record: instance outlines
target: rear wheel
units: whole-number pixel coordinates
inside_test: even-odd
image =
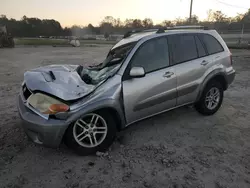
[[[81,155],[87,155],[92,154],[98,151],[105,152],[103,151],[107,150],[112,143],[115,137],[116,133],[116,127],[115,122],[111,115],[107,113],[102,112],[99,112],[95,113],[90,113],[83,116],[73,123],[68,129],[65,136],[65,140],[66,144],[76,152]]]
[[[223,90],[224,92],[222,85],[218,82],[214,81],[210,81],[212,82],[208,83],[204,90],[200,99],[195,105],[196,110],[200,113],[204,115],[211,115],[217,112],[221,105],[223,100]]]

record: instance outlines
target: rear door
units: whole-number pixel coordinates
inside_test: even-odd
[[[122,85],[125,113],[128,124],[133,122],[163,111],[172,108],[176,106],[176,98],[177,94],[176,89],[176,75],[174,67],[169,67],[169,53],[167,41],[167,37],[160,37],[151,39],[142,44],[137,50],[130,61],[123,76],[123,81]],[[132,67],[143,67],[146,73],[144,77],[138,78],[130,78],[128,75]]]
[[[197,35],[198,37],[205,47],[205,48],[207,51],[209,58],[209,64],[206,65],[207,70],[208,69],[210,68],[215,69],[222,65],[230,66],[229,61],[230,63],[230,52],[225,52],[225,50],[215,37],[209,34],[201,34],[201,33]]]
[[[195,101],[198,94],[198,87],[206,70],[206,66],[210,63],[208,58],[207,53],[203,45],[199,39],[195,34],[177,34],[175,35],[171,35],[168,37],[171,54],[171,64],[175,67],[177,79],[177,105],[181,105],[191,103]]]

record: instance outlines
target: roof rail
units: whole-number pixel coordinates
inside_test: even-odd
[[[156,31],[156,33],[164,33],[166,29],[167,30],[177,30],[192,29],[199,29],[208,30],[208,28],[204,26],[194,25],[186,25],[184,26],[180,26],[168,27],[164,28],[150,29],[140,29],[129,31],[128,32],[124,34],[123,38],[126,38],[132,35],[133,34],[143,32],[152,32]]]
[[[199,29],[208,30],[208,28],[204,26],[194,25],[188,25],[184,26],[176,26],[172,27],[160,28],[158,29],[157,33],[162,33],[166,31],[164,30],[180,30],[184,29],[182,30],[187,29]]]
[[[156,31],[156,32],[160,29],[138,29],[136,30],[128,31],[128,32],[124,34],[123,38],[126,38],[132,35],[133,34],[143,32],[152,32]]]
[[[206,27],[197,25],[188,25],[184,26],[179,26],[169,27],[168,30],[174,29],[172,30],[177,29],[205,29],[203,30],[208,29]]]

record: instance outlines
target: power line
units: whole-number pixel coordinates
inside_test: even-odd
[[[239,6],[226,3],[219,0],[216,0],[217,2],[228,6],[236,8],[247,9],[248,11],[249,8]]]

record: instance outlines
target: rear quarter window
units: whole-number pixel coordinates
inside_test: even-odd
[[[224,51],[223,47],[222,46],[217,39],[216,39],[212,36],[208,34],[199,34],[198,36],[201,41],[202,41],[206,48],[209,55],[217,53]]]

